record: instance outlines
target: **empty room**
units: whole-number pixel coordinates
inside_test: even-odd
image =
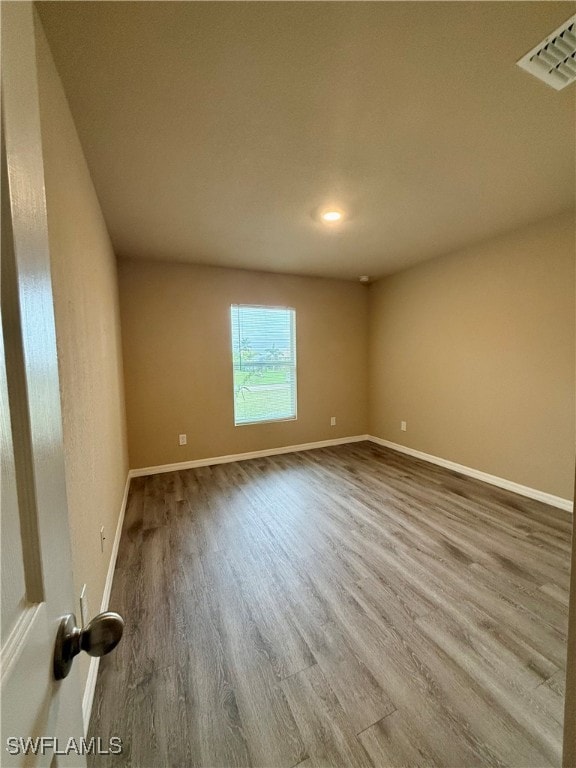
[[[576,571],[571,572],[576,420],[576,4],[571,2],[144,2],[2,2],[2,369],[1,663],[2,765],[161,768],[473,767],[576,768]]]

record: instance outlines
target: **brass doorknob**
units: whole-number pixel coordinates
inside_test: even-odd
[[[124,627],[124,622],[121,616],[114,612],[107,611],[97,615],[82,629],[76,625],[76,618],[74,614],[67,614],[61,618],[56,637],[53,668],[55,680],[64,679],[69,673],[74,658],[82,649],[92,656],[102,656],[113,650],[121,640]]]

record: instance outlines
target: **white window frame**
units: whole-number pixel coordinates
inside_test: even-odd
[[[230,305],[230,320],[229,324],[230,334],[230,348],[232,359],[232,380],[233,412],[234,426],[238,427],[297,421],[298,417],[298,388],[297,384],[298,378],[296,323],[296,309],[292,307],[280,305],[252,304],[242,304],[236,303]],[[294,402],[294,415],[292,416],[270,419],[266,419],[251,421],[236,422],[236,396],[234,382],[234,341],[232,327],[232,313],[236,307],[243,309],[256,309],[279,310],[289,311],[292,313],[291,332],[291,337],[293,350],[294,366],[294,380],[293,384]]]

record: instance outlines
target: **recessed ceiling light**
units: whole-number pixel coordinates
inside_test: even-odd
[[[334,210],[329,210],[321,214],[321,218],[326,222],[332,223],[340,221],[342,218],[342,212]]]
[[[370,277],[367,275],[363,275],[359,277],[359,281],[363,283],[367,283],[370,281]]]

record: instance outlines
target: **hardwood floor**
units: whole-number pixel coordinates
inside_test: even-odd
[[[92,768],[129,765],[137,768],[259,766],[278,768],[329,766],[515,766],[519,768],[560,766],[571,518],[569,514],[366,442],[133,479],[109,607],[125,616],[126,634],[119,647],[101,661],[89,735],[123,738],[124,755],[92,758]]]

